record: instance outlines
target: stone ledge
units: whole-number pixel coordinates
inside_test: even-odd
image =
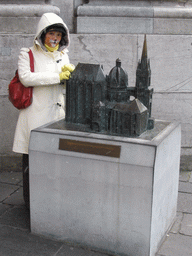
[[[8,5],[4,4],[0,4],[0,17],[38,17],[42,16],[43,13],[49,12],[53,12],[57,14],[61,13],[60,12],[60,9],[57,7],[52,5],[48,5],[28,4],[12,4]]]
[[[192,6],[190,7],[174,7],[176,8],[170,7],[163,7],[165,8],[159,7],[154,7],[154,18],[165,18],[186,19],[191,19],[192,17]]]
[[[192,18],[192,6],[188,7],[178,7],[180,6],[174,7],[151,6],[146,7],[144,6],[126,6],[128,5],[122,6],[123,5],[118,6],[114,5],[109,6],[103,5],[105,6],[96,6],[82,5],[84,6],[79,6],[77,9],[77,16],[90,17],[128,17],[159,18],[177,18],[188,19]]]
[[[105,17],[153,17],[153,8],[151,7],[144,7],[124,6],[104,6],[90,6],[86,5],[88,6],[79,6],[77,10],[77,16],[82,16]]]

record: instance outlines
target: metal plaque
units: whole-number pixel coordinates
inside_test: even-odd
[[[120,158],[120,156],[121,146],[115,145],[104,144],[98,143],[93,143],[80,141],[74,140],[64,139],[60,139],[59,142],[59,150],[71,151],[76,152],[90,154],[105,156],[111,157]]]

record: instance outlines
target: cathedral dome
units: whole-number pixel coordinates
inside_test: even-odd
[[[112,88],[118,88],[120,89],[127,88],[128,84],[128,75],[121,66],[121,60],[118,58],[116,61],[116,66],[113,68],[111,70],[109,74],[109,87]]]

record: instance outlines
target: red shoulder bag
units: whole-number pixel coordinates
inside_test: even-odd
[[[31,105],[32,101],[33,91],[33,87],[26,87],[21,83],[19,79],[18,71],[17,69],[14,77],[11,81],[9,85],[9,99],[12,104],[18,109],[24,109]],[[34,60],[32,51],[31,50],[27,53],[29,53],[30,62],[30,66],[31,72],[34,72]]]

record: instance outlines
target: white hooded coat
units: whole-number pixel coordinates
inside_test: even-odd
[[[64,65],[69,63],[67,46],[69,45],[69,35],[68,28],[60,17],[53,13],[46,13],[41,18],[38,25],[33,47],[30,48],[32,51],[34,58],[34,72],[30,72],[30,63],[29,59],[28,48],[22,48],[20,52],[18,63],[18,71],[20,80],[25,87],[33,86],[33,100],[31,105],[27,108],[20,111],[16,128],[13,146],[13,151],[19,153],[28,154],[28,149],[31,130],[52,121],[56,120],[65,116],[64,107],[63,85],[60,82],[59,72],[61,74],[61,69]],[[59,24],[63,26],[66,32],[64,45],[60,46],[58,50],[53,52],[48,52],[39,38],[44,30],[49,26],[54,24]]]

